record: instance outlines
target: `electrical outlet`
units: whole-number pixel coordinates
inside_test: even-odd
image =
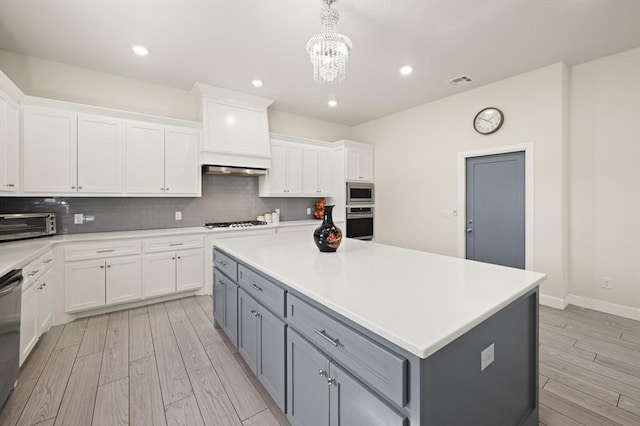
[[[494,345],[493,343],[490,345],[481,352],[481,371],[485,370],[488,366],[494,362]]]
[[[608,289],[612,289],[613,287],[613,279],[609,277],[602,277],[601,279],[602,287]]]
[[[84,218],[83,214],[74,214],[74,224],[83,224],[84,222]]]
[[[182,220],[182,215],[181,211],[176,211],[175,214],[175,220],[178,221]]]
[[[312,214],[311,209],[312,208],[307,208],[307,215],[311,215]]]

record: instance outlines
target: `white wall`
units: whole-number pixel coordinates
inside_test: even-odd
[[[351,126],[315,119],[285,112],[269,109],[269,126],[270,132],[279,133],[287,135],[333,142],[343,139],[351,139]]]
[[[161,116],[198,121],[200,104],[199,100],[188,91],[93,70],[0,50],[0,69],[27,95],[42,97]],[[328,141],[334,141],[350,137],[351,127],[279,111],[269,110],[270,131],[295,136]]]
[[[456,256],[458,231],[457,218],[442,219],[441,211],[457,209],[458,195],[457,167],[458,153],[494,147],[529,143],[534,145],[534,270],[548,273],[548,278],[541,288],[542,293],[556,297],[564,297],[568,291],[566,225],[567,198],[564,189],[567,136],[563,119],[566,115],[567,66],[559,63],[353,127],[353,139],[375,143],[376,219],[376,238],[378,242],[408,247]],[[498,133],[488,136],[481,136],[473,130],[472,121],[477,111],[488,106],[499,107],[505,113],[505,123]]]
[[[575,66],[571,70],[570,97],[570,270],[571,277],[570,293],[580,296],[640,308],[640,79],[640,48]],[[603,276],[613,278],[613,289],[604,289],[600,283]]]

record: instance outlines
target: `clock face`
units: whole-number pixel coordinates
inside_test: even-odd
[[[473,125],[475,130],[479,133],[485,135],[491,134],[499,130],[503,123],[504,117],[502,113],[499,109],[490,107],[492,108],[486,108],[482,110],[475,116]]]

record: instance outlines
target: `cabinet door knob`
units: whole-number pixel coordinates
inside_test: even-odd
[[[166,190],[164,188],[160,188],[161,192],[162,191]]]
[[[337,385],[337,382],[335,378],[328,378],[327,380],[329,388],[330,387],[333,385]]]
[[[76,187],[75,186],[71,186],[71,189],[76,189]]]
[[[323,369],[320,369],[318,373],[319,375],[319,376],[323,377],[327,377],[328,373],[327,370]]]
[[[177,259],[181,259],[181,256],[178,256]]]
[[[84,188],[81,186],[79,186],[78,189],[81,190]]]
[[[112,265],[107,265],[107,268],[111,268]]]
[[[104,269],[104,265],[101,265],[100,268],[103,269]]]
[[[46,285],[46,283],[43,283],[41,287],[42,288],[44,288]]]

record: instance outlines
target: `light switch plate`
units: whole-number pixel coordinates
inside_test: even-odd
[[[488,366],[494,362],[494,345],[493,343],[490,345],[481,352],[481,371],[484,371]]]
[[[175,220],[178,221],[182,220],[182,215],[181,211],[176,211],[175,214]]]

